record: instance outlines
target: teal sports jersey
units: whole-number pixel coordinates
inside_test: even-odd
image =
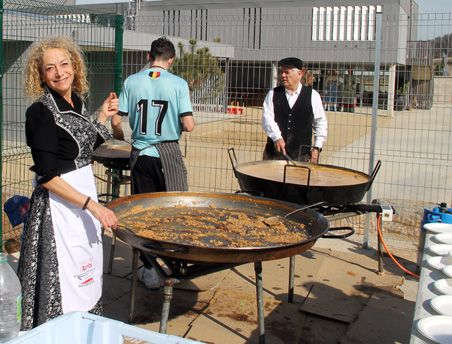
[[[153,144],[166,141],[178,141],[181,135],[182,129],[180,118],[188,114],[192,114],[192,106],[190,100],[189,90],[187,82],[183,79],[159,67],[145,70],[132,75],[125,80],[123,88],[119,98],[119,112],[126,113],[129,117],[129,123],[132,130],[133,147],[142,150],[139,155],[146,155],[159,157],[158,150],[154,147],[145,148]]]

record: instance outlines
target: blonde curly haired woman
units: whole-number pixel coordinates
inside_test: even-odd
[[[115,93],[110,93],[101,106],[96,120],[91,121],[84,102],[89,90],[86,67],[81,49],[72,39],[65,37],[53,37],[34,43],[29,49],[28,59],[24,72],[26,94],[34,100],[26,112],[26,141],[31,150],[34,165],[30,168],[35,174],[34,187],[28,220],[24,230],[18,272],[22,287],[22,330],[28,330],[62,314],[72,311],[90,311],[97,314],[101,314],[102,269],[102,249],[101,226],[114,227],[118,224],[114,213],[97,202],[96,190],[91,165],[91,152],[111,136],[104,123],[118,111],[118,101]]]

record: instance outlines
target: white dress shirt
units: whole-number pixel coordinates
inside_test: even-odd
[[[313,121],[314,147],[322,148],[324,142],[327,136],[327,118],[322,103],[320,94],[313,89],[311,97],[311,104],[314,116]],[[272,88],[268,93],[264,101],[263,106],[262,125],[264,130],[268,137],[275,141],[282,138],[280,130],[275,120],[273,97],[274,92]],[[300,83],[295,92],[289,92],[286,88],[285,92],[290,108],[293,107],[299,96],[303,87],[301,83]]]

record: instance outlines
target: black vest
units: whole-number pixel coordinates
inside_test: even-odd
[[[311,101],[312,87],[303,86],[301,92],[292,108],[290,108],[285,94],[285,90],[283,86],[274,88],[273,101],[275,120],[281,132],[282,137],[286,144],[286,152],[291,158],[298,159],[309,154],[312,143],[312,126],[314,116]],[[275,151],[274,144],[272,140],[268,138],[264,153],[264,159],[284,159],[283,156]]]

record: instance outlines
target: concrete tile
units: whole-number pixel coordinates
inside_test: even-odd
[[[198,292],[201,291],[208,291],[214,289],[224,282],[224,281],[231,272],[232,270],[229,269],[214,273],[213,273],[188,280],[183,281],[175,285],[174,288],[175,289],[185,290]]]
[[[300,308],[303,312],[309,313],[348,323],[355,319],[367,301],[368,297],[356,294],[346,293],[342,290],[328,285],[319,283],[313,286],[311,293],[306,301]]]
[[[117,297],[114,301],[110,302],[103,302],[103,316],[112,319],[128,323],[129,303],[129,294],[128,294]]]
[[[161,310],[161,305],[156,305],[151,307],[147,304],[140,308],[140,309],[136,314],[134,321],[130,324],[138,327],[147,329],[158,332],[159,331]],[[199,316],[199,314],[190,310],[185,310],[185,312],[177,316],[170,316],[167,325],[167,333],[173,335],[183,337],[189,329],[190,323]],[[115,302],[104,307],[104,316],[113,319],[122,321],[128,324],[129,295],[123,297]],[[144,311],[143,307],[150,307]]]
[[[104,306],[116,302],[117,300],[129,295],[130,291],[130,280],[121,277],[105,274],[103,276],[103,284],[102,301]]]
[[[257,343],[259,334],[257,323],[257,308],[255,295],[228,289],[218,289],[218,290],[205,312],[193,322],[189,333],[189,337],[211,343]],[[295,342],[301,336],[301,327],[304,317],[298,310],[298,306],[294,304],[284,303],[267,296],[264,299],[265,331],[266,341],[269,343],[286,343]]]
[[[167,334],[188,338],[186,333],[189,332],[193,321],[199,317],[199,314],[189,311],[187,313],[180,315],[176,317],[170,318],[167,324]],[[154,322],[141,324],[137,324],[138,327],[158,332],[159,331],[160,321],[156,321]],[[194,337],[190,339],[195,339]]]
[[[343,322],[325,318],[311,314],[306,314],[306,318],[303,324],[302,330],[302,334],[298,340],[297,344],[338,344],[338,338],[342,337],[346,334],[349,324]]]
[[[112,273],[113,275],[123,277],[129,276],[131,272],[132,262],[132,249],[130,246],[118,239],[117,238],[113,257]],[[110,232],[106,231],[103,237],[104,268],[104,272],[106,272],[108,268],[110,260],[111,246],[112,238]],[[143,265],[139,260],[139,266]]]
[[[312,281],[323,262],[324,257],[313,252],[306,252],[301,255],[295,256],[294,292],[294,302],[302,302],[309,292],[309,283]],[[279,301],[287,302],[289,283],[289,258],[279,260],[264,262],[263,267],[263,281],[265,290]]]
[[[352,322],[366,304],[370,296],[374,293],[380,291],[384,291],[394,294],[400,294],[396,287],[404,282],[401,277],[389,274],[378,276],[372,269],[366,268],[366,259],[363,255],[359,262],[351,260],[356,259],[356,255],[351,257],[350,253],[342,252],[336,253],[336,257],[327,257],[324,261],[316,276],[315,281],[311,285],[311,291],[305,302],[300,306],[302,311],[345,322]]]
[[[222,343],[235,344],[247,343],[247,338],[239,333],[234,329],[229,329],[220,323],[216,319],[212,319],[210,316],[200,315],[192,325],[189,332],[187,333],[186,338],[198,340],[210,344]]]
[[[400,289],[403,293],[403,299],[409,301],[416,302],[418,288],[419,282],[418,284],[418,280],[412,278],[410,279],[404,279],[403,283],[400,287]]]
[[[170,314],[168,322],[168,333],[174,335],[183,336],[188,330],[189,325],[208,305],[213,296],[213,292],[209,291],[199,293],[181,290],[174,290],[173,297],[170,307]],[[138,326],[150,329],[154,331],[158,331],[159,327],[163,302],[162,290],[149,290],[140,283],[137,285],[134,319],[132,324]],[[105,298],[111,302],[104,302],[104,316],[113,319],[128,323],[129,307],[130,305],[129,292],[114,300],[107,294]],[[118,292],[118,285],[115,284],[114,293]],[[127,281],[126,286],[129,287],[129,281],[125,279],[122,280]],[[111,277],[109,278],[116,281],[117,277]]]
[[[264,293],[272,296],[276,299],[282,301],[287,301],[289,281],[289,258],[263,262],[263,283]],[[295,257],[294,302],[302,302],[310,290],[306,283],[312,281],[318,269],[321,265],[323,260],[323,254],[309,253],[306,252]],[[239,266],[232,269],[232,273],[227,278],[227,283],[230,288],[240,291],[255,293],[255,278],[254,263]]]
[[[415,303],[411,302],[383,293],[375,293],[360,313],[357,320],[351,325],[345,336],[341,339],[340,343],[361,343],[365,344],[394,343],[409,343]]]
[[[314,249],[315,252],[335,261],[328,263],[336,267],[327,272],[337,274],[336,278],[338,282],[349,285],[352,284],[377,285],[383,288],[385,286],[397,286],[403,283],[403,279],[401,276],[401,270],[395,267],[394,263],[390,262],[386,256],[384,259],[385,268],[382,274],[378,273],[378,265],[376,253],[375,251],[360,248],[349,251],[336,251],[329,249]],[[390,292],[399,293],[395,287],[387,291]]]

